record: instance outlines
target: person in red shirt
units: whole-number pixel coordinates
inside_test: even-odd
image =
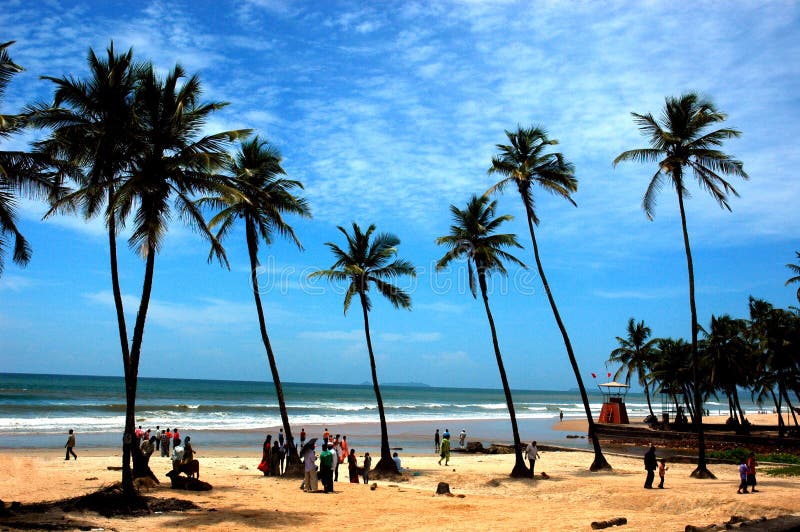
[[[173,447],[178,444],[178,442],[180,439],[180,435],[178,429],[179,428],[175,428],[173,432]]]

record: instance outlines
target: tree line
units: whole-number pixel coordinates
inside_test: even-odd
[[[302,196],[303,184],[286,176],[279,150],[247,129],[200,135],[209,117],[227,103],[201,101],[201,80],[178,66],[161,76],[150,62],[135,61],[132,49],[119,54],[111,43],[103,57],[89,50],[87,78],[43,76],[53,85],[53,101],[32,104],[16,115],[0,115],[0,139],[30,127],[46,132],[27,152],[0,151],[0,267],[11,237],[14,241],[13,261],[24,266],[30,258],[31,248],[16,226],[16,197],[26,194],[48,200],[50,206],[45,218],[57,213],[102,218],[107,230],[112,284],[126,387],[126,417],[123,441],[123,490],[133,493],[130,461],[139,363],[157,256],[174,213],[205,238],[210,247],[208,259],[229,267],[223,242],[238,223],[244,224],[253,293],[262,338],[278,401],[286,439],[293,440],[275,354],[270,342],[256,274],[262,245],[269,246],[276,236],[286,238],[303,247],[285,216],[311,217],[309,202]],[[497,232],[510,215],[497,215],[493,195],[515,188],[525,208],[534,260],[581,393],[594,451],[593,471],[611,468],[602,453],[577,360],[542,263],[535,232],[540,220],[534,199],[540,190],[563,198],[571,204],[578,185],[573,164],[551,148],[559,143],[540,126],[506,131],[507,144],[499,144],[487,172],[501,179],[486,191],[472,196],[464,209],[450,205],[453,223],[448,234],[435,241],[448,249],[436,265],[441,269],[454,260],[466,260],[472,296],[480,290],[509,412],[517,454],[512,476],[527,476],[513,403],[486,288],[487,275],[507,273],[504,262],[526,267],[509,249],[522,247],[515,235]],[[693,415],[700,438],[697,476],[706,476],[701,404],[707,390],[701,378],[707,345],[698,339],[693,270],[684,205],[689,174],[727,210],[729,194],[738,195],[725,176],[748,177],[740,162],[719,150],[724,140],[739,136],[738,130],[713,127],[727,118],[708,100],[689,93],[666,99],[662,117],[632,113],[651,146],[622,153],[613,162],[655,163],[658,169],[645,192],[643,208],[650,219],[654,213],[656,195],[667,183],[678,195],[689,278],[691,333],[682,398]],[[346,314],[355,296],[360,304],[381,428],[381,457],[375,469],[396,473],[389,451],[389,441],[369,325],[370,292],[377,292],[397,308],[411,309],[411,296],[391,282],[400,275],[416,275],[414,264],[397,256],[400,240],[392,233],[377,233],[374,224],[364,229],[354,221],[351,230],[339,227],[346,244],[326,243],[335,259],[331,267],[311,274],[346,286],[344,309]],[[127,243],[145,262],[140,301],[130,339],[119,282],[116,239],[123,226],[132,229]],[[12,76],[22,70],[7,54],[13,41],[0,45],[0,98]],[[289,455],[290,466],[299,462],[297,455]],[[797,274],[800,266],[789,265]]]

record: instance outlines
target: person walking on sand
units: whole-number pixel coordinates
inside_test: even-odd
[[[301,428],[300,435],[300,449],[302,449],[305,444],[306,438],[306,433],[304,429],[305,428]]]
[[[665,459],[661,458],[659,461],[658,473],[660,478],[660,482],[658,486],[659,490],[664,488],[665,475],[665,471],[670,468],[668,468],[665,463]]]
[[[162,432],[159,425],[157,425],[155,432],[156,439],[155,442],[155,451],[159,451],[160,449],[161,436]]]
[[[532,441],[526,448],[526,456],[529,461],[530,465],[531,474],[531,478],[534,478],[535,464],[536,460],[540,458],[540,456],[538,452],[537,441]]]
[[[748,494],[747,487],[747,474],[748,468],[746,462],[742,462],[738,467],[739,472],[740,476],[740,482],[739,487],[736,494]]]
[[[462,430],[459,435],[459,445],[462,450],[465,446],[465,443],[467,434],[465,429],[462,429]]]
[[[76,444],[76,440],[75,435],[73,429],[69,429],[68,434],[68,439],[65,445],[66,453],[65,460],[69,460],[71,454],[77,461],[77,456],[75,452],[74,453],[74,448]]]
[[[757,492],[756,487],[756,468],[757,464],[754,452],[751,452],[748,457],[746,461],[747,469],[747,484],[751,489],[750,491],[753,493]]]
[[[435,432],[434,437],[435,453],[439,454],[440,450],[440,436],[439,429],[436,429]]]
[[[347,437],[343,434],[340,445],[341,447],[341,456],[343,457],[343,461],[350,455],[349,448],[347,441]]]
[[[450,440],[446,431],[441,443],[440,450],[440,458],[437,464],[441,465],[442,460],[445,459],[445,466],[447,466],[449,462],[450,454]]]
[[[371,466],[371,462],[372,460],[369,452],[365,452],[363,460],[363,480],[364,484],[368,484],[369,480],[369,474]]]
[[[645,489],[652,489],[652,485],[654,480],[655,472],[657,468],[657,461],[655,453],[656,447],[651,443],[649,450],[645,453],[644,458],[644,467],[647,472],[646,480],[644,486]]]
[[[337,438],[334,442],[329,444],[329,448],[333,455],[333,468],[332,466],[333,474],[333,481],[338,482],[338,471],[339,465],[342,461],[341,452],[341,447],[337,436]]]
[[[559,416],[560,420],[560,422],[563,422],[564,414],[563,415],[563,410],[560,410]]]

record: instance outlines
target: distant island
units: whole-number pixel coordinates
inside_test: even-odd
[[[431,386],[427,384],[423,383],[415,382],[401,382],[399,383],[381,383],[381,387],[387,387],[385,386],[394,387],[407,387],[426,388],[430,388]],[[373,384],[371,381],[363,381],[360,385],[370,386]]]

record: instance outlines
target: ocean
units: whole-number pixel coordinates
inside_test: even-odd
[[[124,378],[113,377],[0,373],[0,448],[62,447],[70,427],[78,434],[79,448],[116,447],[121,440],[125,413]],[[153,378],[139,378],[135,424],[151,429],[177,426],[183,435],[191,434],[196,448],[259,449],[265,433],[276,434],[281,424],[273,383],[268,382]],[[513,441],[503,390],[446,388],[403,385],[383,385],[381,389],[392,447],[416,452],[429,450],[435,427],[456,434],[464,428],[470,441],[479,440],[484,443]],[[379,419],[372,385],[283,383],[284,393],[293,432],[298,439],[301,426],[311,436],[319,436],[326,426],[334,433],[347,431],[351,446],[359,445],[364,450],[379,449]],[[567,434],[552,428],[562,411],[566,420],[585,416],[578,391],[512,390],[522,440],[536,439],[542,444],[589,448],[585,439],[566,438]],[[631,392],[625,401],[630,419],[637,420],[648,415],[644,394]],[[596,418],[602,403],[602,394],[594,390],[590,395],[591,410]],[[726,403],[710,402],[705,404],[712,414],[727,412]],[[757,412],[757,405],[745,403],[746,412]],[[658,398],[652,403],[656,414],[662,409]]]

